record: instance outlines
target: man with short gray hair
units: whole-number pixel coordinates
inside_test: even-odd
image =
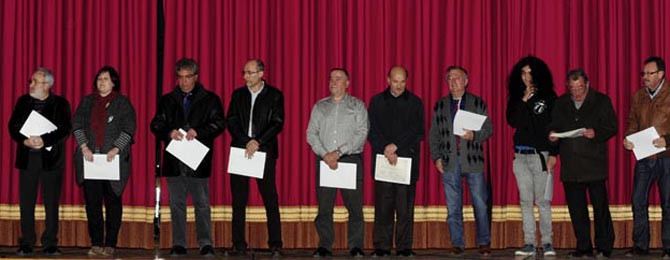
[[[19,180],[21,236],[17,255],[22,256],[32,255],[36,240],[34,211],[38,192],[38,187],[41,183],[43,201],[46,215],[45,228],[41,238],[43,252],[48,255],[60,255],[61,251],[57,247],[59,209],[63,172],[65,161],[65,141],[71,132],[71,112],[69,103],[65,98],[50,93],[55,80],[52,74],[47,68],[37,68],[28,82],[30,86],[28,94],[23,95],[18,99],[9,122],[9,131],[11,138],[17,143],[15,167],[20,171]],[[27,137],[20,133],[21,128],[33,110],[38,113],[57,126],[57,130],[37,136]]]

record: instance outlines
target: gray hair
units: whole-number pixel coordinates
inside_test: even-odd
[[[35,70],[34,74],[38,72],[43,74],[45,80],[49,86],[53,86],[54,82],[54,78],[52,72],[47,68],[43,67],[39,67]]]
[[[176,63],[175,68],[175,72],[177,72],[181,70],[190,70],[194,73],[192,74],[198,75],[199,73],[199,67],[196,61],[192,59],[188,58],[182,58]]]

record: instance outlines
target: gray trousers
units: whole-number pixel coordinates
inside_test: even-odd
[[[542,169],[542,163],[539,154],[525,154],[515,153],[515,158],[513,162],[513,169],[518,185],[519,193],[525,244],[536,245],[536,224],[534,214],[534,204],[537,204],[539,211],[541,242],[543,244],[552,243],[552,217],[550,201],[545,198],[545,189],[547,181],[552,181],[549,185],[553,185],[553,179],[547,179],[548,173]],[[541,152],[547,161],[548,157],[548,152]]]
[[[357,163],[357,173],[356,190],[340,189],[343,201],[348,213],[347,238],[349,249],[358,248],[363,248],[364,240],[363,196],[363,164],[361,154],[342,156],[338,162]],[[320,164],[321,158],[317,156],[316,163],[316,191],[318,206],[318,212],[315,221],[315,225],[319,238],[319,246],[327,249],[331,251],[334,243],[334,237],[333,216],[336,197],[338,188],[319,187],[320,179]]]
[[[183,176],[177,176],[173,177],[167,177],[167,181],[169,192],[169,198],[171,214],[172,232],[172,244],[186,247],[186,198],[189,193],[192,199],[195,210],[195,216],[197,240],[200,247],[201,248],[207,245],[213,245],[211,237],[211,212],[209,198],[209,178],[199,178]]]

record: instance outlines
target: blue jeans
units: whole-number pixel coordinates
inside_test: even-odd
[[[442,180],[444,187],[448,212],[447,221],[450,233],[452,247],[465,248],[463,221],[463,195],[462,178],[465,177],[471,196],[477,228],[477,234],[476,241],[478,245],[486,245],[490,244],[490,236],[489,221],[487,211],[487,192],[483,173],[462,173],[460,165],[458,165],[456,171],[448,172],[446,170],[442,176]]]
[[[670,158],[661,158],[657,159],[644,159],[636,162],[633,188],[632,207],[634,220],[633,235],[634,246],[645,250],[649,248],[650,235],[649,226],[648,208],[649,204],[649,192],[653,183],[657,182],[660,198],[662,213],[662,226],[661,237],[663,249],[670,249]]]

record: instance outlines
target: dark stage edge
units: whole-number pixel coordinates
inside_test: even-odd
[[[15,254],[17,247],[0,247],[0,259],[67,259],[71,260],[80,259],[178,259],[182,260],[193,259],[302,259],[321,259],[311,257],[313,249],[298,249],[284,250],[285,255],[281,258],[272,258],[268,250],[259,250],[244,256],[225,256],[222,249],[216,249],[216,257],[201,257],[198,253],[198,249],[189,249],[187,255],[182,257],[170,257],[169,250],[118,249],[114,257],[103,258],[99,257],[87,257],[88,248],[68,247],[61,248],[63,255],[52,257],[44,255],[37,247],[36,253],[29,257],[20,257]],[[430,249],[428,250],[416,250],[417,256],[411,257],[397,257],[375,258],[368,256],[373,250],[365,250],[366,256],[358,259],[467,259],[512,259],[519,260],[542,259],[571,259],[566,255],[571,251],[566,249],[557,250],[557,256],[553,257],[534,256],[520,257],[513,256],[515,249],[509,249],[493,250],[491,256],[485,257],[479,255],[476,249],[467,249],[464,255],[454,256],[448,254],[447,250],[437,249]],[[650,256],[639,258],[631,258],[623,256],[626,250],[620,249],[615,251],[610,259],[661,259],[661,250],[652,250]],[[336,250],[334,257],[321,258],[324,259],[351,259],[346,250]]]

